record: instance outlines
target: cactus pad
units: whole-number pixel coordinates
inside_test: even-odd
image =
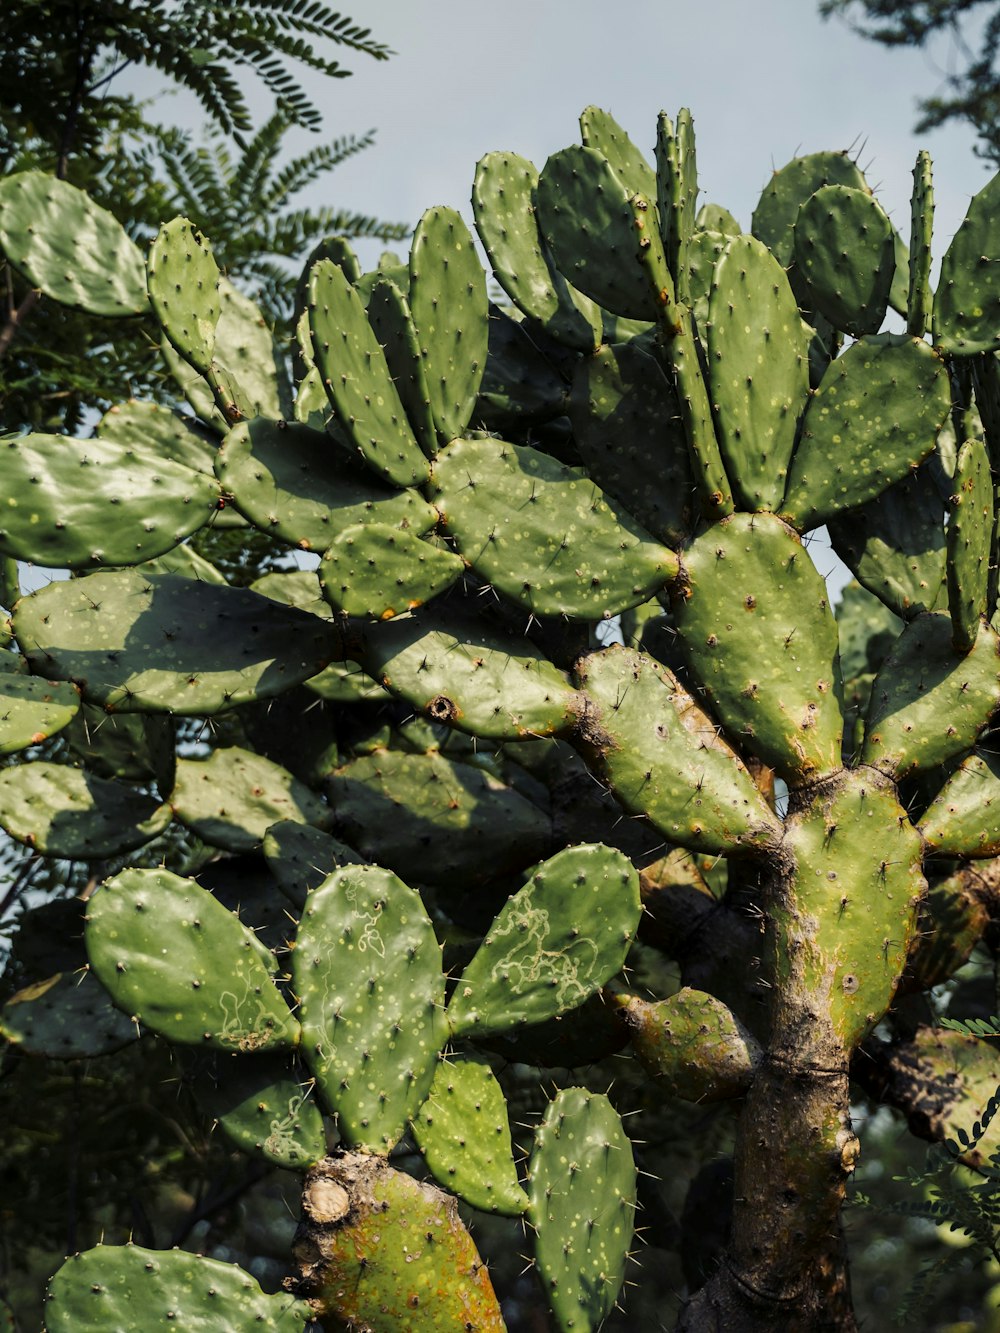
[[[971,201],[965,218],[943,258],[933,306],[934,342],[946,352],[959,357],[1000,350],[1000,225],[997,218],[1000,201],[1000,179],[994,177]]]
[[[945,855],[984,858],[1000,855],[1000,759],[993,753],[985,749],[973,751],[950,776],[920,819],[919,826],[921,834],[932,849]]]
[[[779,519],[769,514],[737,514],[699,536],[683,556],[687,586],[676,602],[675,613],[683,649],[691,668],[730,736],[792,781],[839,768],[842,727],[837,626],[828,605],[825,584],[795,534]]]
[[[567,678],[526,638],[517,639],[488,629],[478,621],[446,607],[434,607],[371,629],[365,638],[364,661],[369,671],[389,690],[431,718],[483,738],[507,740],[558,733],[574,722],[579,701]]]
[[[230,1141],[244,1152],[287,1170],[304,1171],[323,1157],[327,1148],[322,1116],[313,1098],[311,1081],[302,1079],[286,1060],[274,1055],[250,1056],[219,1055],[195,1075],[194,1094],[202,1110],[216,1121]]]
[[[39,675],[77,681],[87,701],[125,711],[165,711],[183,715],[212,713],[257,698],[268,697],[316,674],[331,659],[339,658],[340,635],[333,626],[315,617],[244,589],[218,586],[173,575],[150,575],[128,570],[54,582],[20,601],[15,618],[18,639],[31,666]]]
[[[438,207],[426,211],[415,229],[409,260],[409,304],[422,362],[423,379],[439,442],[445,444],[462,435],[471,420],[486,361],[488,336],[488,307],[486,279],[466,225],[454,209]]]
[[[139,1031],[133,1021],[113,1007],[106,991],[90,971],[59,973],[23,988],[9,998],[0,1010],[0,1035],[24,1053],[55,1059],[87,1059],[113,1053],[136,1039]]]
[[[436,521],[435,511],[412,489],[391,489],[377,481],[326,434],[304,425],[260,418],[248,423],[240,423],[226,436],[217,458],[217,473],[225,489],[233,494],[237,506],[255,526],[305,550],[324,550],[344,527],[370,521],[409,529],[417,534],[428,531]]]
[[[0,754],[13,754],[59,733],[72,722],[80,707],[79,691],[73,684],[66,682],[52,682],[22,673],[19,660],[6,661],[7,654],[0,662]]]
[[[551,155],[542,169],[537,188],[537,207],[540,230],[562,273],[579,289],[613,313],[640,320],[655,320],[660,312],[657,289],[640,260],[642,254],[641,241],[657,247],[662,262],[662,251],[654,217],[640,230],[630,190],[601,152],[593,148],[572,146]]]
[[[602,321],[599,307],[570,284],[557,269],[539,233],[535,204],[539,173],[531,161],[509,152],[491,152],[481,159],[477,167],[472,197],[477,230],[498,282],[517,307],[531,319],[540,324],[553,338],[574,350],[591,352],[601,341]]]
[[[327,599],[335,609],[350,616],[384,620],[422,605],[457,581],[465,569],[465,560],[452,552],[425,541],[407,531],[376,522],[365,522],[341,529],[323,556],[319,571],[320,583]]]
[[[278,964],[254,935],[209,892],[193,882],[162,870],[126,870],[103,885],[89,902],[85,940],[92,967],[119,1009],[174,1042],[247,1053],[296,1044],[300,1029],[270,976]]]
[[[221,311],[219,293],[220,272],[209,242],[193,223],[181,216],[161,226],[150,249],[147,267],[147,280],[151,305],[165,335],[178,353],[192,366],[203,374],[211,369],[215,350],[216,329]]]
[[[551,823],[547,813],[479,767],[452,761],[440,753],[410,754],[395,750],[381,750],[350,762],[329,778],[326,787],[335,811],[338,832],[368,860],[376,861],[402,874],[411,874],[418,860],[420,883],[463,887],[523,869],[544,855],[550,846]]]
[[[327,1104],[337,1113],[339,1132],[348,1144],[387,1154],[430,1089],[437,1057],[446,1037],[441,950],[419,896],[388,870],[372,866],[346,866],[332,875],[306,899],[293,958],[294,987],[300,1002],[304,1054]]]
[[[170,799],[176,817],[202,841],[235,852],[247,852],[259,847],[268,828],[280,820],[294,819],[321,828],[330,823],[333,814],[322,800],[276,762],[236,746],[216,749],[207,759],[179,758],[176,768],[176,783]]]
[[[632,342],[604,346],[578,364],[568,406],[582,460],[593,479],[650,531],[666,542],[679,542],[692,529],[694,483],[675,390],[654,358]]]
[[[310,324],[315,362],[341,425],[371,469],[392,485],[404,488],[427,480],[427,462],[409,424],[382,351],[360,298],[340,268],[327,259],[314,267],[310,284]]]
[[[808,395],[808,356],[804,327],[784,270],[763,244],[750,235],[731,238],[715,268],[708,308],[707,348],[709,388],[716,413],[719,447],[740,506],[752,510],[777,509],[781,501],[799,419]]]
[[[620,968],[637,926],[640,910],[637,874],[621,851],[601,845],[569,847],[538,866],[525,886],[506,903],[459,980],[449,1006],[448,1017],[455,1034],[474,1032],[477,1036],[543,1020],[579,1006]]]
[[[862,761],[895,776],[934,767],[968,751],[1000,702],[1000,662],[997,633],[982,623],[972,649],[962,657],[954,652],[950,617],[937,613],[924,613],[908,624],[874,681],[866,724]]]
[[[794,262],[797,283],[804,289],[806,307],[823,315],[835,328],[855,338],[878,332],[884,320],[895,270],[895,231],[880,204],[867,191],[838,185],[821,186],[800,208],[794,227]]]
[[[981,621],[987,612],[987,592],[991,541],[994,527],[994,498],[990,462],[984,442],[971,438],[959,448],[954,479],[954,491],[947,531],[947,568],[948,602],[953,628],[953,642],[958,651],[968,651],[974,644]]]
[[[801,532],[817,526],[842,511],[872,499],[913,469],[931,453],[950,406],[950,388],[945,364],[926,343],[907,335],[885,334],[861,339],[830,364],[804,415],[801,438],[793,457],[782,511]]]
[[[8,556],[46,566],[77,568],[96,564],[133,565],[169,550],[207,523],[221,502],[221,491],[214,479],[145,450],[126,447],[104,437],[81,440],[63,435],[34,434],[7,438],[3,462],[6,498],[0,521],[0,549]]]
[[[605,1097],[576,1087],[562,1090],[550,1104],[536,1137],[529,1167],[529,1219],[536,1231],[536,1259],[546,1294],[560,1333],[582,1333],[598,1329],[617,1301],[632,1240],[636,1202],[636,1173],[631,1146],[617,1113]]]
[[[472,1206],[482,1211],[517,1216],[525,1210],[528,1200],[519,1182],[513,1159],[506,1101],[500,1086],[487,1063],[473,1058],[452,1058],[440,1062],[429,1093],[412,1125],[416,1140],[435,1179]]]
[[[267,829],[263,841],[263,852],[269,868],[283,891],[296,908],[301,909],[310,890],[317,887],[331,874],[345,865],[362,863],[362,858],[351,848],[320,829],[293,819],[276,822]]]
[[[668,669],[648,656],[623,647],[613,647],[585,658],[576,668],[582,687],[598,709],[592,723],[602,738],[599,765],[620,802],[630,812],[644,815],[669,841],[711,854],[727,854],[754,847],[766,847],[781,838],[781,828],[737,755],[718,734],[715,722],[705,715]]]
[[[100,860],[140,847],[164,831],[171,819],[170,807],[126,785],[97,777],[68,765],[38,760],[0,770],[0,824],[11,836],[43,854],[83,860]]]
[[[85,192],[42,171],[26,171],[7,176],[0,185],[0,251],[35,287],[62,304],[96,315],[118,317],[144,314],[148,308],[143,257],[115,217],[94,203]]]
[[[505,1327],[487,1270],[461,1218],[453,1198],[429,1184],[417,1182],[370,1153],[344,1153],[319,1163],[306,1178],[303,1200],[303,1218],[294,1244],[305,1291],[315,1296],[337,1324],[372,1333],[448,1333],[504,1333]]]
[[[478,574],[537,615],[567,615],[593,621],[644,601],[678,571],[676,554],[656,541],[579,470],[570,468],[536,449],[490,440],[458,440],[440,454],[433,465],[436,492],[432,498],[462,553]]]
[[[150,1250],[129,1244],[122,1247],[100,1246],[68,1259],[49,1282],[45,1307],[46,1333],[151,1333],[226,1327],[228,1333],[301,1333],[312,1312],[308,1306],[285,1293],[266,1294],[252,1275],[236,1266],[178,1250]]]

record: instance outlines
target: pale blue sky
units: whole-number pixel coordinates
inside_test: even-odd
[[[912,133],[916,97],[940,90],[952,53],[944,42],[930,52],[885,49],[857,36],[842,20],[820,21],[814,0],[631,0],[626,5],[594,0],[345,0],[345,10],[397,53],[386,63],[344,52],[343,61],[355,71],[347,80],[306,79],[326,119],[325,137],[377,128],[377,145],[341,167],[303,198],[413,223],[430,204],[451,204],[471,219],[469,197],[476,160],[490,149],[512,149],[542,164],[548,154],[578,139],[577,115],[590,102],[610,110],[644,149],[652,150],[657,111],[691,107],[696,123],[703,196],[730,207],[745,228],[769,172],[799,152],[857,146],[871,182],[906,236],[911,169],[919,146],[929,148],[934,158],[938,217],[938,258],[964,214],[969,198],[989,179],[984,165],[972,156],[972,133],[955,127],[917,138]],[[154,114],[196,126],[199,112],[179,100],[160,104]],[[265,95],[248,79],[254,107],[262,118],[271,109]],[[148,71],[127,82],[129,87],[149,92]],[[361,246],[363,260],[374,260],[379,246]],[[303,132],[293,142],[303,149],[316,140]]]
[[[955,54],[944,41],[929,51],[887,50],[858,36],[841,20],[821,21],[816,0],[661,0],[500,0],[345,0],[345,10],[397,53],[386,63],[344,53],[354,75],[338,81],[307,76],[303,79],[325,116],[324,138],[377,128],[377,144],[304,193],[301,199],[412,223],[432,204],[456,206],[471,223],[470,192],[476,160],[488,150],[512,149],[542,165],[549,154],[578,139],[577,114],[591,102],[610,110],[645,151],[652,152],[657,111],[689,106],[695,118],[702,197],[728,206],[745,228],[770,171],[801,152],[852,147],[904,237],[908,234],[911,173],[918,148],[927,147],[934,158],[937,263],[964,214],[970,198],[990,179],[985,165],[973,156],[971,131],[952,127],[919,137],[913,135],[917,98],[940,90]],[[196,107],[179,99],[158,104],[153,114],[194,127],[201,121]],[[838,563],[817,538],[812,554],[825,575]],[[259,87],[247,82],[253,107],[262,119],[272,108]],[[382,246],[375,242],[357,242],[363,263],[372,266]],[[124,85],[149,95],[149,72],[123,80]],[[317,140],[301,132],[289,141],[298,152]],[[846,577],[842,568],[833,575],[833,588]]]
[[[916,97],[939,89],[951,53],[944,42],[934,52],[890,51],[860,38],[841,21],[820,21],[814,0],[633,0],[621,5],[598,0],[384,0],[364,0],[347,9],[398,53],[388,62],[352,59],[353,77],[317,86],[330,134],[378,128],[377,146],[342,167],[314,197],[392,218],[413,220],[432,203],[459,207],[467,217],[474,164],[489,149],[513,149],[541,164],[548,154],[578,139],[577,115],[590,102],[610,110],[643,149],[652,149],[657,111],[690,107],[696,122],[703,195],[729,207],[745,227],[770,170],[800,152],[865,144],[859,158],[904,235],[908,229],[909,178],[918,147],[927,146],[934,158],[941,252],[966,210],[969,197],[989,179],[983,165],[971,153],[971,133],[952,128],[918,139],[912,133]]]

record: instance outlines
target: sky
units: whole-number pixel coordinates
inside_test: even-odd
[[[324,115],[324,139],[376,129],[377,142],[298,197],[297,203],[342,208],[414,225],[425,208],[443,204],[459,209],[471,225],[470,193],[476,162],[486,151],[513,149],[541,166],[550,153],[579,140],[578,115],[590,103],[610,111],[651,157],[658,111],[690,107],[696,126],[701,199],[726,205],[746,229],[769,174],[797,154],[824,149],[851,149],[905,239],[908,233],[911,175],[918,148],[929,148],[935,164],[935,268],[971,199],[989,180],[988,168],[972,153],[973,135],[962,126],[915,137],[916,99],[940,91],[959,56],[945,39],[929,50],[888,50],[857,35],[843,19],[821,20],[815,0],[632,0],[624,6],[598,0],[394,0],[345,0],[347,12],[395,52],[384,62],[346,51],[335,53],[354,73],[334,81],[304,72],[302,80]],[[201,119],[197,107],[178,98],[161,100],[152,113],[195,130]],[[812,553],[835,594],[848,575],[831,554],[824,558],[821,536]],[[247,92],[260,121],[272,110],[266,93],[248,81]],[[382,243],[355,243],[364,267],[373,267]],[[302,130],[288,139],[293,151],[305,151],[317,138]],[[132,90],[149,95],[149,71],[133,77]]]
[[[689,107],[695,118],[702,197],[727,206],[746,228],[769,173],[800,152],[854,148],[873,188],[906,237],[912,166],[918,149],[926,146],[934,156],[939,256],[964,215],[969,200],[988,180],[987,168],[972,153],[971,131],[951,127],[918,138],[912,134],[916,99],[939,90],[957,54],[943,41],[931,51],[888,50],[857,35],[842,19],[821,20],[815,0],[633,0],[621,6],[603,0],[373,0],[345,0],[346,11],[396,52],[387,62],[329,47],[354,73],[341,81],[308,75],[303,80],[325,116],[324,138],[376,129],[378,142],[301,196],[302,202],[321,203],[413,224],[427,206],[442,204],[458,208],[471,223],[470,192],[476,161],[490,149],[514,150],[541,165],[550,153],[579,140],[577,115],[590,103],[609,110],[651,156],[658,111]],[[197,127],[198,109],[176,97],[154,107],[156,117]],[[262,120],[272,108],[265,92],[248,79],[252,105]],[[133,76],[132,89],[148,94],[151,84],[148,70]],[[365,263],[373,263],[381,247],[375,242],[358,245]],[[317,140],[302,131],[288,142],[302,152]]]
[[[348,11],[397,53],[385,63],[345,53],[353,77],[314,84],[331,135],[377,129],[377,145],[338,169],[310,198],[413,223],[429,205],[450,204],[471,220],[469,196],[476,161],[493,148],[517,151],[541,165],[550,153],[579,140],[578,115],[591,102],[611,112],[651,156],[658,111],[689,107],[695,119],[703,197],[730,207],[745,228],[769,173],[800,152],[854,147],[873,187],[906,236],[911,173],[918,148],[927,147],[934,158],[940,254],[989,174],[971,152],[972,136],[965,128],[950,128],[917,138],[912,134],[917,97],[938,91],[957,54],[943,41],[934,51],[890,50],[863,39],[841,19],[820,20],[817,0],[633,0],[621,6],[598,0],[506,0],[488,5],[481,0],[358,0]]]

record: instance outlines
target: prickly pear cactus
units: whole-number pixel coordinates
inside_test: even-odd
[[[0,1033],[27,1055],[79,1059],[139,1038],[176,1046],[207,1114],[258,1163],[305,1171],[303,1209],[284,1297],[200,1261],[107,1245],[68,1261],[50,1285],[50,1327],[131,1328],[148,1287],[167,1314],[200,1326],[404,1330],[502,1329],[502,1303],[456,1205],[525,1220],[554,1329],[596,1330],[618,1302],[637,1210],[637,1165],[601,1059],[622,1047],[644,1096],[739,1102],[731,1224],[724,1261],[682,1308],[682,1330],[854,1328],[839,1214],[859,1149],[850,1121],[848,1077],[877,1077],[903,1111],[919,1111],[949,1043],[922,1040],[916,1082],[911,1047],[872,1037],[904,992],[936,985],[962,964],[990,920],[993,877],[968,866],[1000,854],[1000,770],[989,742],[1000,699],[997,495],[1000,449],[1000,231],[991,184],[973,201],[930,293],[933,195],[929,159],[917,159],[909,248],[849,157],[814,153],[774,173],[746,234],[721,204],[699,204],[693,120],[661,115],[651,162],[606,111],[587,108],[582,141],[536,166],[509,152],[481,160],[472,193],[477,234],[510,305],[493,307],[467,226],[451,208],[428,211],[408,255],[364,275],[346,243],[330,243],[300,281],[295,353],[286,369],[252,304],[222,285],[207,239],[185,218],[164,225],[148,259],[148,292],[174,371],[202,425],[125,405],[88,441],[8,439],[2,556],[75,572],[25,597],[5,579],[7,708],[0,722],[0,826],[39,855],[87,862],[86,988],[40,973],[6,999]],[[32,176],[3,188],[0,241],[34,282],[64,246],[22,243],[31,201],[44,194],[46,228],[72,229],[79,207]],[[517,1160],[506,1099],[524,1093],[512,1067],[584,1066],[534,1113],[535,1133]],[[219,542],[219,519],[301,562],[232,587]],[[857,579],[835,612],[808,539],[823,524]],[[134,256],[109,242],[109,292],[132,292]]]

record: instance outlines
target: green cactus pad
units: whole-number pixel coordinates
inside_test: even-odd
[[[871,501],[831,519],[828,526],[833,548],[863,586],[879,598],[895,615],[909,619],[936,606],[945,578],[945,552],[944,503],[929,462],[894,484]]]
[[[535,1254],[545,1292],[560,1333],[589,1333],[598,1329],[617,1301],[633,1236],[637,1175],[630,1142],[625,1134],[619,1116],[605,1096],[575,1087],[562,1090],[550,1103],[536,1137],[529,1167],[529,1219],[536,1232]]]
[[[957,651],[968,651],[975,642],[981,620],[987,613],[987,592],[991,542],[994,525],[994,497],[990,462],[985,444],[980,439],[969,439],[959,449],[953,485],[952,505],[947,528],[947,568],[948,604],[953,626],[953,642]]]
[[[855,338],[878,332],[886,315],[895,268],[895,230],[883,209],[867,190],[840,185],[824,185],[802,204],[795,222],[793,253],[797,285],[803,290],[806,307],[823,315],[835,328]]]
[[[312,1095],[313,1083],[298,1076],[286,1059],[276,1055],[250,1056],[217,1055],[206,1068],[197,1071],[194,1084],[195,1097],[202,1110],[215,1121],[234,1145],[252,1156],[288,1170],[303,1171],[324,1157],[327,1145],[322,1116]]]
[[[337,1113],[339,1131],[347,1144],[386,1154],[396,1143],[430,1089],[438,1054],[447,1036],[441,950],[419,895],[386,869],[363,865],[343,867],[310,892],[305,904],[293,956],[293,984],[300,1003],[304,1055],[327,1104]]]
[[[86,943],[91,965],[119,1009],[174,1042],[247,1053],[296,1045],[300,1029],[271,978],[277,961],[231,911],[192,880],[160,870],[126,870],[103,884],[88,904]]]
[[[138,1038],[138,1029],[131,1019],[113,1007],[106,991],[88,970],[75,973],[59,973],[24,988],[9,998],[0,1010],[0,1035],[24,1053],[55,1059],[85,1059],[98,1057],[117,1051]]]
[[[0,249],[12,265],[46,295],[61,303],[97,315],[116,317],[139,315],[148,311],[143,255],[115,217],[94,202],[85,192],[42,171],[26,171],[7,176],[0,185]]]
[[[262,847],[268,866],[282,890],[296,908],[302,909],[308,892],[317,887],[337,870],[346,865],[363,863],[357,852],[323,830],[296,820],[281,820],[270,826],[264,836]]]
[[[767,245],[780,264],[787,268],[792,263],[794,247],[794,227],[800,208],[817,190],[829,185],[839,185],[868,192],[868,186],[860,169],[846,152],[817,152],[796,158],[774,173],[761,195],[753,215],[751,226],[752,233]]]
[[[258,305],[223,277],[219,287],[221,312],[216,334],[217,372],[221,388],[230,393],[243,417],[263,416],[271,419],[292,418],[291,392],[284,369],[285,353],[281,339],[275,335]]]
[[[739,505],[750,510],[776,509],[781,501],[796,435],[797,422],[808,398],[808,346],[801,317],[783,268],[760,241],[749,235],[730,239],[715,269],[708,311],[708,387],[716,413],[719,447]]]
[[[928,612],[915,618],[900,636],[874,682],[866,724],[862,760],[894,776],[935,767],[970,749],[1000,701],[1000,642],[995,631],[981,623],[974,647],[962,657],[953,648],[950,616]]]
[[[113,407],[98,422],[94,432],[100,437],[128,448],[138,448],[159,458],[164,458],[210,476],[214,474],[213,463],[217,445],[215,438],[194,420],[155,403],[133,399]]]
[[[583,146],[597,150],[607,159],[612,168],[633,194],[638,193],[651,200],[656,198],[657,183],[654,169],[621,126],[610,113],[592,105],[584,109],[579,118]]]
[[[668,1093],[700,1104],[744,1095],[764,1054],[755,1038],[723,1002],[712,995],[685,986],[667,1000],[651,1002],[630,993],[616,993],[610,1001],[628,1029],[632,1048],[643,1067],[656,1078],[657,1086]]]
[[[0,824],[11,836],[44,855],[86,860],[98,860],[140,847],[163,831],[171,821],[170,807],[131,788],[58,763],[35,761],[0,770]]]
[[[366,522],[347,527],[338,532],[322,559],[319,571],[320,584],[327,599],[334,608],[350,616],[385,620],[420,606],[455,583],[465,570],[465,562],[460,556],[425,541],[407,531],[376,522]]]
[[[69,682],[50,682],[39,677],[24,674],[22,661],[18,657],[7,663],[7,654],[0,661],[0,754],[10,754],[21,751],[61,732],[72,722],[80,708],[79,690]]]
[[[985,749],[971,753],[948,779],[920,819],[918,827],[929,847],[943,854],[964,857],[987,858],[1000,855],[1000,757]]]
[[[71,751],[90,770],[102,777],[137,783],[155,782],[164,795],[173,787],[175,766],[175,729],[172,719],[165,715],[109,713],[90,704],[83,704],[64,734]]]
[[[655,536],[666,542],[680,542],[693,527],[693,481],[687,444],[680,418],[676,393],[655,359],[632,342],[601,347],[593,356],[579,361],[568,404],[580,457],[592,478]]]
[[[414,433],[425,454],[434,456],[438,443],[435,421],[427,378],[428,368],[422,358],[420,341],[413,320],[409,302],[398,284],[386,277],[378,277],[373,285],[367,304],[368,319],[385,355],[389,370]]]
[[[458,982],[447,1011],[453,1031],[458,1035],[473,1032],[478,1036],[509,1029],[523,1023],[536,1023],[579,1006],[620,968],[636,929],[641,908],[637,874],[621,851],[598,844],[567,848],[537,867],[525,886],[508,900]]]
[[[1000,349],[1000,220],[1000,178],[995,176],[972,200],[966,215],[943,258],[933,306],[933,340],[944,352],[957,356],[968,356]]]
[[[329,1325],[377,1333],[449,1333],[504,1333],[505,1327],[487,1270],[461,1218],[454,1198],[428,1183],[418,1182],[371,1153],[356,1152],[325,1159],[307,1176],[303,1196],[303,1217],[294,1245],[306,1291],[327,1311]]]
[[[241,1268],[180,1250],[149,1250],[130,1244],[122,1247],[100,1246],[67,1259],[48,1284],[45,1311],[47,1333],[168,1333],[181,1329],[226,1329],[228,1333],[300,1333],[312,1314],[309,1306],[285,1293],[266,1294],[255,1279]]]
[[[424,610],[367,631],[363,664],[389,690],[432,719],[490,740],[511,740],[555,734],[574,723],[579,701],[567,678],[526,638],[517,639],[485,627],[482,622],[445,607]]]
[[[341,425],[370,468],[393,486],[404,487],[420,484],[428,479],[427,462],[409,424],[381,348],[360,299],[340,268],[326,259],[313,268],[310,286],[310,325],[316,364]]]
[[[640,320],[655,320],[661,312],[658,290],[642,261],[642,241],[657,246],[664,267],[660,238],[654,221],[640,230],[631,191],[602,153],[592,148],[572,146],[550,156],[540,174],[537,189],[538,226],[561,272],[582,292],[616,314]]]
[[[428,884],[468,888],[472,885],[524,869],[545,855],[550,846],[551,824],[546,812],[481,768],[450,760],[440,753],[418,754],[381,750],[346,764],[325,783],[336,817],[336,830],[368,861],[374,861]]]
[[[961,1164],[983,1171],[990,1171],[993,1156],[1000,1148],[1000,1120],[995,1115],[976,1147],[969,1146],[969,1137],[975,1124],[982,1121],[1000,1083],[1000,1064],[995,1043],[962,1032],[924,1026],[918,1028],[912,1041],[899,1044],[894,1052],[891,1080],[887,1089],[887,1100],[904,1106],[916,1117],[927,1135],[937,1140],[951,1139]]]
[[[646,816],[657,830],[674,843],[711,854],[732,854],[742,849],[766,847],[780,840],[781,828],[740,759],[718,734],[715,722],[703,713],[669,670],[645,654],[618,645],[585,658],[576,666],[580,684],[598,711],[588,722],[598,740],[598,767],[627,811]]]
[[[722,233],[709,231],[698,231],[692,236],[688,250],[688,268],[687,283],[692,312],[698,332],[703,337],[707,328],[709,316],[709,300],[715,267],[728,242],[728,237]],[[741,234],[737,229],[736,236]]]
[[[415,230],[409,260],[409,301],[430,407],[440,443],[445,444],[462,435],[471,420],[486,361],[488,336],[488,303],[485,275],[464,221],[454,209],[439,207],[426,210]]]
[[[413,1122],[413,1133],[434,1179],[472,1206],[486,1212],[517,1216],[525,1211],[528,1200],[518,1180],[512,1154],[507,1105],[501,1088],[487,1062],[470,1057],[439,1062],[429,1094]]]
[[[574,350],[590,353],[602,340],[602,319],[599,307],[570,284],[557,269],[539,233],[535,204],[539,173],[531,161],[510,152],[492,152],[483,157],[477,165],[472,197],[477,230],[498,282],[517,307],[557,341]]]
[[[175,350],[193,367],[204,374],[211,369],[215,352],[216,330],[221,311],[219,293],[220,271],[207,238],[186,217],[177,217],[161,226],[150,248],[147,266],[147,280],[150,302],[161,328]]]
[[[913,337],[924,337],[930,323],[933,297],[930,285],[931,250],[934,204],[931,158],[924,149],[918,153],[913,172],[914,183],[911,195],[911,226],[908,262],[907,330]]]
[[[670,271],[677,276],[677,295],[679,300],[691,305],[688,282],[690,244],[695,228],[698,185],[693,120],[688,108],[680,108],[674,123],[664,111],[659,113],[657,124],[656,157],[656,194],[662,238]]]
[[[887,1009],[903,969],[925,885],[921,867],[921,840],[889,784],[863,768],[844,771],[805,808],[788,816],[784,847],[795,859],[796,870],[786,899],[776,905],[777,987],[802,987],[805,993],[819,997],[844,1048],[851,1051]]]
[[[432,498],[460,549],[477,573],[534,613],[598,620],[644,601],[678,572],[676,554],[656,541],[582,473],[534,449],[491,439],[456,441],[440,454],[434,464],[435,493]]]
[[[127,569],[53,583],[20,601],[15,617],[17,637],[33,670],[39,674],[78,682],[86,700],[122,711],[164,711],[184,715],[208,714],[278,693],[316,674],[330,660],[342,657],[339,634],[332,624],[244,589],[217,586],[173,575],[147,576]]]
[[[825,584],[797,537],[780,519],[768,514],[737,514],[704,532],[683,555],[687,584],[675,604],[675,617],[686,659],[730,736],[793,782],[839,769],[843,723],[839,700],[841,684],[836,623],[828,605]]]
[[[723,206],[711,203],[705,203],[698,211],[695,221],[696,232],[715,232],[727,237],[742,235],[742,229],[738,221],[732,213]]]
[[[829,366],[803,417],[801,438],[794,454],[781,511],[801,532],[816,527],[838,513],[871,500],[922,462],[933,450],[937,435],[950,409],[950,388],[946,366],[926,342],[904,335],[884,334],[859,340]]]
[[[235,746],[214,750],[207,759],[178,758],[175,786],[170,798],[175,816],[204,842],[234,852],[250,851],[259,847],[268,828],[280,820],[294,819],[319,827],[329,824],[332,815],[325,803],[281,766],[262,756]]]
[[[0,520],[0,552],[44,566],[78,568],[96,564],[133,565],[167,551],[206,524],[221,502],[221,490],[213,479],[140,448],[133,449],[103,438],[77,439],[63,435],[32,434],[4,439],[5,502]]]

